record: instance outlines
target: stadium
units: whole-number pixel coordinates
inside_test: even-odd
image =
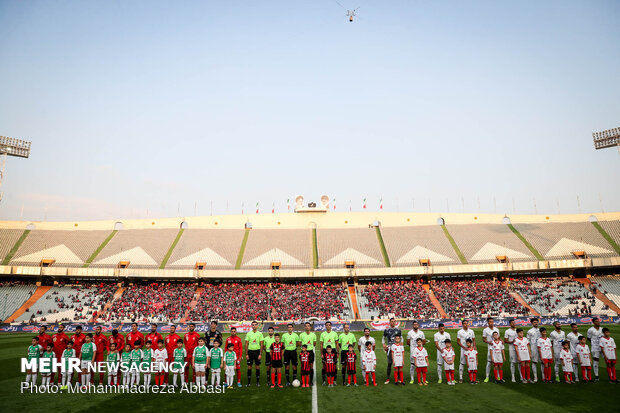
[[[351,3],[331,0],[287,2],[38,1],[0,3],[0,231],[0,412],[205,411],[293,412],[426,411],[440,412],[605,411],[620,405],[616,341],[620,336],[620,174],[619,81],[620,3],[610,0],[587,2],[400,1]]]

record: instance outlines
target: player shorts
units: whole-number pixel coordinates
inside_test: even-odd
[[[516,351],[514,347],[515,346],[510,345],[509,350],[509,359],[511,363],[517,363],[518,361]]]
[[[82,370],[83,369],[88,369],[90,362],[86,360],[82,360],[80,364]]]
[[[540,359],[539,355],[537,351],[532,351],[531,357],[531,361],[535,363],[537,363],[541,360]],[[523,358],[522,359],[523,361]]]
[[[608,359],[607,363],[612,366],[615,366],[617,362],[617,360],[615,359]]]
[[[436,360],[438,361],[438,365],[440,363],[443,363],[443,356],[442,351],[437,350],[436,354],[437,354]]]
[[[225,375],[228,376],[234,376],[236,368],[236,366],[228,366],[228,364],[225,368]]]
[[[347,360],[347,354],[348,350],[341,350],[340,357],[340,361],[342,365],[345,365]]]
[[[277,360],[273,360],[273,358],[271,362],[271,367],[274,368],[281,368],[283,365],[283,361],[281,359]]]
[[[416,370],[417,371],[426,373],[428,371],[428,367],[426,366],[422,366],[424,367],[417,367]]]
[[[315,351],[313,350],[308,350],[309,354],[309,360],[310,364],[313,364],[315,359]]]
[[[283,359],[284,357],[283,363],[286,367],[290,364],[294,365],[292,366],[297,366],[298,364],[297,350],[285,350],[284,352]]]
[[[196,363],[195,366],[195,372],[205,372],[206,370],[206,364],[202,364]]]
[[[350,366],[347,366],[347,370],[345,371],[349,374],[356,374],[356,369],[353,365],[353,368],[351,369],[348,368]]]
[[[251,366],[249,365],[256,364],[258,367],[260,364],[259,356],[260,354],[260,350],[248,350],[247,354],[248,356],[247,365]]]
[[[102,352],[96,352],[95,355],[95,362],[103,362],[104,360],[104,353]]]
[[[265,357],[265,366],[271,366],[271,352],[266,352]]]
[[[600,358],[601,356],[601,352],[599,351],[592,350],[591,353],[591,355],[593,359],[596,358]]]
[[[221,372],[221,368],[210,368],[211,373],[219,373]]]
[[[550,358],[546,359],[542,359],[542,363],[545,364],[552,364],[553,360]]]
[[[465,365],[467,365],[467,358],[463,351],[461,351],[460,356],[460,364]]]

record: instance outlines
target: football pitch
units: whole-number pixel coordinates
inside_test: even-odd
[[[504,412],[547,411],[612,411],[620,404],[620,386],[609,383],[604,363],[599,367],[600,382],[569,385],[564,383],[545,384],[541,383],[532,384],[510,383],[509,363],[504,363],[505,384],[485,383],[486,345],[481,342],[481,329],[475,329],[479,353],[478,385],[470,385],[465,372],[465,383],[452,386],[437,384],[436,353],[431,342],[427,343],[429,358],[428,386],[409,385],[408,353],[404,370],[406,386],[385,385],[386,373],[386,357],[380,346],[382,332],[371,333],[377,341],[377,387],[365,387],[359,369],[358,378],[359,387],[343,387],[338,371],[338,385],[332,389],[321,385],[320,364],[317,360],[316,388],[305,389],[289,387],[272,389],[267,388],[264,366],[261,375],[261,387],[246,387],[246,367],[242,366],[242,388],[235,387],[222,394],[191,394],[185,393],[163,394],[33,394],[20,392],[20,384],[24,377],[20,370],[20,357],[24,357],[33,334],[0,334],[0,412],[46,412],[53,411],[76,412],[144,411],[153,412],[175,411],[188,412],[209,410],[259,412],[276,411],[299,412],[352,412],[414,409],[428,411],[450,411],[454,412],[492,410]],[[620,325],[609,326],[613,337],[620,338]],[[424,330],[427,340],[431,341],[436,330]],[[457,330],[448,330],[454,342]],[[587,329],[584,325],[580,330],[584,335]],[[458,364],[455,373],[458,381]],[[358,338],[362,335],[356,332]]]

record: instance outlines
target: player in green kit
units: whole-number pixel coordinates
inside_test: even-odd
[[[192,368],[196,375],[196,385],[203,387],[206,385],[206,378],[205,376],[207,359],[208,353],[208,349],[205,344],[205,339],[201,336],[198,341],[198,346],[194,348],[192,359]]]
[[[286,386],[290,386],[291,384],[289,372],[289,364],[292,364],[293,368],[293,380],[296,380],[297,376],[297,364],[298,366],[297,348],[300,344],[300,339],[298,334],[293,331],[293,324],[288,323],[287,328],[287,333],[282,334],[282,341],[284,344],[284,354],[283,363],[285,368],[286,378],[287,381]]]
[[[220,345],[221,343],[219,339],[213,340],[213,348],[210,349],[208,359],[208,364],[210,368],[211,372],[211,386],[220,386],[221,375],[221,371],[223,364],[223,351]]]
[[[262,332],[258,331],[258,321],[252,321],[252,330],[246,334],[245,343],[247,350],[246,358],[248,367],[247,371],[248,377],[247,387],[251,385],[251,381],[252,365],[255,365],[256,385],[260,387],[260,363],[264,346],[264,337]]]
[[[140,384],[140,372],[138,369],[140,362],[142,358],[142,350],[141,352],[142,341],[139,339],[134,342],[134,348],[131,352],[131,378],[130,385],[132,386],[136,385],[136,386]]]
[[[151,377],[151,364],[154,359],[153,356],[153,351],[151,347],[152,343],[151,340],[146,340],[145,346],[142,350],[142,366],[147,368],[144,374],[144,382],[145,386],[150,387]]]
[[[267,377],[268,385],[270,388],[271,384],[271,353],[270,346],[275,342],[274,331],[274,327],[268,327],[268,335],[264,337],[265,361],[266,368],[267,372]]]
[[[36,359],[37,363],[41,355],[43,349],[39,344],[39,338],[35,336],[32,339],[31,345],[28,347],[27,358],[28,361]],[[37,371],[38,365],[33,369],[28,369],[26,372],[26,383],[32,382],[33,385],[36,385],[37,379]]]
[[[53,350],[53,345],[50,343],[47,345],[45,350],[41,356],[41,359],[49,359],[49,365],[41,368],[42,384],[44,387],[50,384],[52,369],[52,361],[55,357]]]
[[[176,348],[174,349],[173,356],[173,366],[171,366],[175,369],[173,372],[173,384],[176,388],[177,382],[177,376],[180,376],[181,385],[184,386],[184,373],[183,369],[186,368],[184,364],[187,356],[186,350],[183,346],[183,339],[178,339]]]
[[[124,368],[122,374],[123,379],[122,382],[123,386],[130,386],[130,380],[131,375],[129,369],[132,363],[131,356],[131,346],[128,342],[124,347],[124,351],[121,354],[121,364]]]
[[[317,337],[315,333],[311,331],[312,326],[310,322],[305,322],[305,331],[299,335],[302,347],[304,344],[309,354],[309,362],[312,367],[309,374],[309,386],[313,386],[314,374],[315,346],[317,341]]]
[[[92,341],[93,336],[91,332],[85,335],[85,342],[82,346],[80,353],[82,374],[81,378],[83,387],[90,385],[90,381],[91,375],[88,371],[90,363],[94,362],[96,353],[96,345]]]
[[[234,344],[229,342],[228,348],[224,355],[225,376],[226,380],[225,387],[232,389],[234,382],[234,378],[236,367],[237,356],[234,350]]]
[[[107,356],[108,368],[108,385],[118,385],[118,370],[119,354],[116,347],[116,343],[112,342],[109,346],[110,348]]]
[[[349,324],[345,324],[343,328],[344,328],[344,332],[340,334],[338,339],[338,343],[340,350],[341,371],[343,386],[346,385],[347,361],[349,344],[355,346],[356,342],[356,338],[354,334],[350,332],[350,328]]]
[[[61,357],[61,361],[63,361],[64,367],[64,372],[61,373],[62,377],[61,385],[61,389],[65,390],[67,389],[67,385],[71,383],[72,379],[72,374],[69,370],[69,360],[75,358],[76,358],[76,353],[74,348],[73,350],[73,341],[68,341],[65,349],[62,353]]]
[[[325,360],[324,354],[325,356],[327,346],[331,346],[329,347],[337,350],[338,334],[334,331],[332,331],[332,324],[329,320],[325,324],[326,331],[322,332],[319,339],[320,345],[320,350],[322,355],[322,359]],[[323,363],[322,370],[322,375],[323,385],[326,385],[326,376],[325,363]]]

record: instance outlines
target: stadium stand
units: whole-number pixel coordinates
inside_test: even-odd
[[[620,307],[620,276],[616,275],[616,276],[597,277],[593,277],[591,281],[596,284],[598,289],[605,294],[605,296],[609,299],[615,304]]]
[[[24,232],[23,230],[13,229],[0,229],[0,262],[4,259],[11,250],[20,237]]]
[[[528,249],[510,229],[505,225],[476,224],[472,225],[447,225],[447,228],[469,263],[498,263],[496,256],[506,256],[510,262],[525,261],[536,261],[536,259]]]
[[[547,259],[574,259],[573,251],[585,251],[589,257],[608,257],[617,255],[606,240],[601,235],[591,223],[587,222],[579,223],[555,223],[533,224],[514,224],[515,228]]]
[[[243,259],[242,268],[248,268],[263,269],[270,268],[271,262],[280,262],[282,268],[293,267],[311,267],[312,256],[311,231],[307,230],[294,229],[272,230],[254,229],[250,231]]]
[[[317,231],[319,263],[319,267],[328,268],[344,268],[346,261],[354,261],[357,267],[384,267],[383,258],[377,236],[374,228],[338,229],[319,229]]]
[[[0,321],[7,319],[10,316],[33,294],[36,289],[36,284],[18,281],[7,281],[5,282],[0,282]]]
[[[140,230],[120,230],[101,251],[94,262],[90,266],[95,268],[100,267],[116,267],[120,261],[130,261],[129,268],[158,268],[179,230],[177,229],[161,229],[153,230],[144,229]]]
[[[112,297],[116,288],[116,284],[104,283],[78,283],[80,284],[68,285],[59,284],[53,287],[23,314],[18,317],[16,321],[21,322],[28,321],[47,322],[70,321],[87,321],[97,312],[102,310],[105,305]]]
[[[358,285],[361,299],[360,302],[360,312],[363,318],[371,318],[371,316],[386,318],[392,316],[400,318],[419,319],[439,318],[439,314],[430,299],[427,293],[424,289],[421,281],[404,280],[402,281],[389,281],[375,282],[364,285]]]
[[[196,283],[150,283],[146,284],[133,284],[126,288],[121,297],[115,300],[104,316],[107,321],[130,322],[138,321],[149,322],[161,322],[178,321],[183,317],[194,296],[196,289]]]
[[[504,284],[498,281],[482,279],[472,279],[464,281],[432,281],[431,286],[432,290],[447,315],[452,318],[469,317],[500,316],[514,316],[527,315],[529,311],[513,298]]]
[[[180,239],[170,258],[166,267],[176,269],[193,269],[197,262],[205,262],[207,268],[232,269],[234,267],[244,235],[244,230],[230,229],[186,229]]]
[[[620,244],[620,221],[598,221],[598,222],[601,226],[614,241],[618,244]]]
[[[13,265],[39,265],[42,259],[55,259],[54,266],[73,267],[78,267],[82,266],[92,253],[109,234],[109,231],[82,231],[80,230],[70,231],[33,230],[28,235],[14,256],[10,263]]]
[[[381,230],[386,248],[392,266],[420,266],[419,259],[429,259],[431,264],[436,263],[437,265],[454,264],[459,262],[454,250],[445,236],[439,224],[432,226],[400,227],[382,227]]]
[[[230,320],[303,320],[309,318],[328,319],[332,318],[345,319],[350,318],[351,312],[346,290],[341,283],[319,283],[303,282],[294,284],[262,283],[203,283],[199,287],[204,289],[195,308],[190,312],[189,320],[207,320],[211,319]]]
[[[520,294],[528,304],[542,315],[570,315],[593,314],[602,314],[615,315],[615,313],[593,295],[584,285],[577,281],[566,278],[521,278],[510,280],[510,288]]]

